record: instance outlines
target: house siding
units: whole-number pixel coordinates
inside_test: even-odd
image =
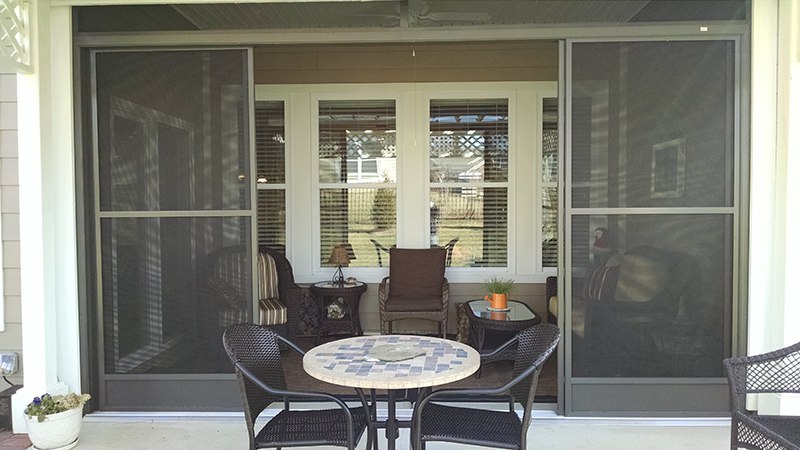
[[[286,45],[259,47],[254,48],[254,79],[256,84],[373,83],[499,81],[554,81],[558,79],[558,44],[554,41],[524,41],[453,43],[375,44]]]
[[[3,288],[5,320],[5,330],[0,333],[0,352],[17,352],[20,356],[20,371],[8,377],[9,381],[15,384],[23,384],[22,368],[23,363],[22,352],[22,329],[20,283],[19,185],[18,162],[17,123],[17,74],[0,74],[0,208],[2,231]]]

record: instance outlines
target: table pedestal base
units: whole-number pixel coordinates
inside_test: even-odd
[[[387,419],[384,421],[377,421],[376,395],[374,388],[371,392],[372,407],[370,409],[367,433],[377,433],[377,429],[384,429],[387,442],[387,446],[388,450],[394,450],[396,447],[396,441],[399,437],[399,428],[411,428],[412,420],[404,421],[397,420],[396,415],[396,400],[397,390],[387,390]],[[373,439],[373,449],[378,450],[377,439]],[[359,394],[363,397],[363,391]]]

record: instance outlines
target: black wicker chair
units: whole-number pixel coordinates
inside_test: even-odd
[[[723,363],[727,372],[730,391],[731,415],[731,449],[739,448],[773,450],[787,449],[800,450],[800,416],[788,416],[762,415],[746,409],[745,399],[746,394],[767,393],[800,393],[800,342],[772,352],[751,356],[725,359]]]
[[[283,373],[278,341],[283,341],[288,347],[302,355],[304,352],[291,341],[259,325],[240,323],[228,327],[223,334],[224,347],[235,368],[243,404],[249,437],[250,449],[290,446],[306,446],[319,445],[340,446],[353,449],[367,427],[367,413],[372,411],[364,397],[360,392],[362,407],[351,408],[338,398],[327,393],[292,391],[287,390]],[[294,399],[329,401],[337,404],[339,408],[324,410],[290,410],[290,402]],[[265,424],[257,434],[254,427],[255,421],[264,409],[272,403],[283,401],[283,410]],[[368,434],[367,449],[371,445],[373,434]]]
[[[444,389],[425,394],[415,405],[411,433],[412,449],[423,450],[428,441],[439,441],[522,450],[526,449],[526,434],[531,421],[533,404],[538,378],[543,364],[556,348],[560,339],[560,330],[555,324],[539,324],[522,331],[495,351],[500,353],[514,344],[518,346],[512,379],[504,385],[492,388],[468,389]],[[433,401],[451,401],[455,398],[496,396],[502,394],[508,396],[509,411],[486,410],[442,405]],[[515,400],[523,405],[524,413],[521,421],[514,409]]]

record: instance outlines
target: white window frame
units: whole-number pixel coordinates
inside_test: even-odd
[[[256,173],[256,196],[260,191],[273,190],[282,190],[284,193],[284,200],[287,207],[285,213],[285,228],[284,232],[286,237],[286,253],[289,257],[289,243],[293,240],[291,235],[293,228],[291,225],[291,215],[293,208],[289,207],[289,197],[290,193],[289,178],[290,158],[292,153],[290,149],[290,141],[288,137],[290,126],[290,112],[289,97],[285,95],[281,96],[262,94],[256,96],[255,102],[283,102],[284,124],[284,182],[279,184],[277,183],[258,183],[257,178],[258,174]],[[253,171],[257,173],[256,161],[252,161]],[[258,243],[258,235],[257,230],[254,230],[255,242]],[[258,217],[256,213],[256,220],[255,227],[257,228]],[[255,130],[252,131],[253,138],[255,139]],[[255,143],[252,148],[255,154]],[[253,202],[257,205],[258,198]],[[255,120],[255,110],[253,114]]]
[[[430,105],[432,101],[443,100],[469,100],[506,99],[508,103],[509,118],[508,125],[508,137],[509,141],[507,182],[490,182],[484,181],[469,183],[456,183],[452,182],[436,183],[429,182],[427,191],[428,197],[426,204],[430,204],[431,198],[431,190],[436,188],[457,187],[484,188],[488,187],[507,188],[506,206],[508,210],[507,225],[506,257],[507,263],[506,267],[449,267],[449,273],[457,274],[462,271],[464,274],[499,275],[507,276],[515,273],[516,261],[516,252],[513,245],[514,239],[512,235],[516,229],[515,225],[516,213],[516,191],[515,187],[516,161],[519,145],[516,133],[518,128],[516,116],[517,108],[516,104],[517,98],[516,90],[502,89],[461,90],[432,90],[424,93],[425,115],[425,127],[421,136],[430,136]],[[424,142],[426,152],[425,175],[430,180],[430,162],[429,141]],[[428,224],[430,213],[428,209],[426,220]],[[428,240],[430,240],[430,231],[428,227]]]
[[[557,96],[557,82],[470,82],[466,83],[383,83],[270,85],[256,85],[256,101],[283,99],[286,113],[286,127],[287,255],[291,258],[296,282],[307,283],[329,278],[335,269],[320,265],[319,189],[331,186],[319,182],[318,139],[318,104],[320,100],[395,100],[397,123],[397,180],[396,187],[397,221],[397,246],[423,248],[430,246],[429,210],[418,205],[429,205],[431,184],[429,180],[429,101],[439,99],[509,98],[508,247],[508,267],[448,267],[447,272],[448,281],[458,283],[476,282],[493,275],[508,276],[521,283],[543,283],[548,275],[556,274],[554,268],[543,269],[541,259],[541,163],[542,151],[541,98]],[[388,274],[388,268],[346,268],[346,275],[370,283],[377,283]],[[536,170],[536,176],[531,176],[530,170]],[[355,187],[371,187],[369,183]]]
[[[320,192],[324,189],[394,189],[396,196],[396,224],[395,231],[397,238],[397,245],[402,247],[399,234],[400,224],[399,197],[400,173],[399,161],[400,157],[401,141],[403,137],[404,122],[401,117],[399,92],[381,89],[374,90],[370,89],[359,92],[320,92],[311,94],[311,147],[313,163],[311,169],[311,176],[314,194],[311,199],[311,203],[315,212],[314,219],[315,225],[312,236],[315,274],[319,274],[320,279],[327,279],[331,277],[335,269],[328,267],[322,267],[322,262],[315,257],[321,255],[320,198]],[[398,163],[396,181],[392,183],[340,183],[320,182],[319,139],[319,104],[323,101],[352,101],[365,100],[394,101],[396,118],[396,142]],[[352,273],[361,281],[370,281],[364,278],[374,279],[375,274],[382,276],[386,268],[370,268],[359,267],[346,269],[349,277]]]
[[[540,214],[539,225],[534,231],[536,235],[536,240],[538,244],[537,272],[543,273],[549,275],[557,275],[557,267],[543,267],[543,261],[542,248],[543,239],[541,213],[543,210],[543,193],[545,188],[558,188],[558,181],[545,182],[542,178],[543,168],[543,140],[544,130],[542,113],[545,99],[553,98],[557,100],[559,94],[555,89],[551,91],[544,90],[537,92],[536,96],[537,118],[535,125],[536,134],[535,138],[538,145],[538,156],[534,162],[534,171],[538,174],[539,187],[536,198],[536,212]],[[559,168],[562,162],[559,158],[558,162]]]

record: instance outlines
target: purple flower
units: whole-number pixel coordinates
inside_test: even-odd
[[[41,398],[39,397],[34,397],[33,402],[33,404],[38,405],[42,404],[41,403]]]

